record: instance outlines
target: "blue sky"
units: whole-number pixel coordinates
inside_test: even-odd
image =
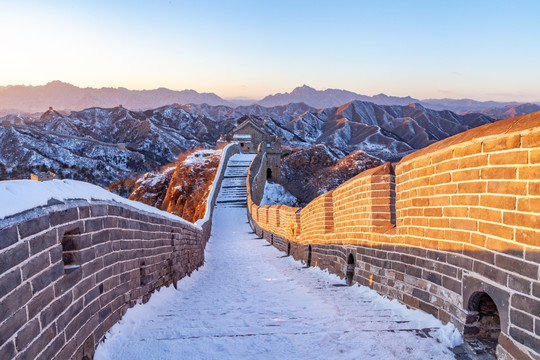
[[[306,84],[318,89],[341,88],[368,95],[382,93],[419,98],[439,97],[529,101],[540,101],[540,1],[361,1],[279,1],[76,1],[0,1],[0,85],[26,84],[39,85],[56,79],[85,87],[125,87],[133,89],[169,88],[179,90],[189,88],[202,92],[214,92],[223,97],[260,98],[269,93],[291,91],[294,87]]]

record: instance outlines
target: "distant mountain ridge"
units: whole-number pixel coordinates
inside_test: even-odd
[[[268,95],[257,103],[260,105],[270,107],[284,105],[291,103],[304,103],[310,106],[321,109],[331,107],[339,106],[352,101],[356,100],[372,102],[378,105],[405,105],[420,101],[410,97],[396,97],[383,94],[372,96],[361,95],[350,91],[337,89],[317,90],[306,85],[301,86],[303,87],[298,87],[289,93],[280,93],[273,95]]]
[[[335,89],[317,90],[306,85],[301,87],[297,87],[289,93],[280,93],[267,96],[258,102],[259,105],[270,107],[274,106],[285,105],[291,103],[304,103],[312,107],[322,109],[329,107],[337,107],[349,102],[357,100],[370,102],[380,105],[407,105],[413,103],[417,103],[427,108],[435,110],[450,110],[460,114],[475,112],[481,112],[486,109],[492,109],[515,105],[523,105],[522,103],[514,102],[480,101],[469,99],[426,99],[422,100],[413,98],[409,96],[403,97],[389,96],[385,94],[381,94],[370,96],[359,94],[345,90]]]
[[[503,107],[497,107],[479,110],[479,112],[492,117],[499,120],[524,115],[535,112],[540,111],[540,106],[536,104],[530,103],[526,103],[524,104],[515,104],[507,105]]]
[[[176,91],[164,88],[160,88],[152,90],[131,90],[124,88],[80,88],[70,84],[59,81],[53,81],[41,86],[28,86],[22,85],[0,86],[0,111],[5,111],[29,113],[41,112],[49,107],[61,110],[80,110],[92,107],[99,107],[108,108],[121,105],[134,110],[146,110],[176,103],[181,104],[196,104],[223,105],[234,106],[231,102],[225,100],[213,93],[199,93],[194,90],[188,90]]]
[[[269,95],[258,101],[250,99],[240,98],[226,100],[213,93],[199,93],[194,90],[187,90],[177,91],[164,88],[149,90],[129,90],[125,88],[81,88],[59,81],[54,81],[42,86],[26,86],[22,85],[0,86],[0,116],[12,113],[23,113],[28,114],[41,112],[51,106],[58,111],[77,111],[93,107],[108,108],[121,105],[132,110],[146,110],[174,104],[207,104],[212,106],[243,107],[255,104],[266,107],[284,106],[293,103],[303,103],[313,108],[320,109],[340,106],[349,102],[358,100],[370,102],[380,105],[407,105],[411,103],[417,103],[434,110],[450,110],[460,114],[483,111],[513,105],[523,105],[517,102],[478,101],[470,99],[429,99],[419,100],[409,96],[403,97],[390,96],[383,94],[371,96],[364,95],[345,90],[335,89],[317,90],[306,85],[294,89],[289,93],[280,93]]]

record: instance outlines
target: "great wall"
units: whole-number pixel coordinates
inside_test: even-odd
[[[397,163],[384,165],[364,172],[300,209],[282,205],[258,206],[267,177],[279,175],[279,157],[274,145],[263,141],[251,165],[247,181],[248,219],[255,232],[275,246],[311,266],[327,269],[353,283],[369,286],[379,293],[431,314],[443,321],[453,323],[466,338],[490,339],[497,344],[497,356],[502,359],[540,359],[540,115],[536,113],[483,126],[442,141],[409,155]],[[233,154],[240,152],[240,146],[230,145],[225,148],[209,200],[206,218],[195,226],[110,201],[52,201],[49,205],[0,220],[0,358],[35,359],[91,359],[98,343],[130,306],[148,300],[152,292],[162,286],[173,284],[204,263],[204,248],[210,232],[213,206],[225,174],[224,165]]]
[[[199,267],[204,263],[204,248],[210,233],[213,206],[208,206],[206,214],[196,225],[146,212],[131,206],[111,201],[85,201],[75,199],[66,201],[51,200],[49,205],[34,209],[0,220],[0,359],[91,359],[98,344],[112,325],[119,321],[128,308],[147,301],[156,289],[173,284]],[[224,150],[220,167],[208,200],[208,204],[215,204],[225,172],[224,165],[232,155],[239,152],[239,145],[229,145]]]
[[[317,266],[375,290],[381,294],[432,314],[444,322],[452,322],[466,338],[498,339],[497,354],[500,359],[540,358],[540,284],[539,280],[540,242],[540,114],[536,113],[483,126],[449,138],[409,155],[396,164],[386,164],[362,173],[333,190],[317,198],[302,209],[282,205],[258,206],[263,190],[268,159],[260,152],[252,164],[248,180],[248,206],[251,225],[257,233],[282,250],[312,266]]]

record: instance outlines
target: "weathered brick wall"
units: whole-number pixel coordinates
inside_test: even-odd
[[[105,334],[122,316],[128,308],[139,302],[146,302],[152,293],[161,286],[173,284],[203,264],[205,240],[202,231],[193,225],[142,212],[137,209],[111,202],[95,202],[71,201],[64,204],[37,209],[0,221],[0,359],[60,359],[92,357],[94,349]],[[65,263],[73,263],[72,269],[65,268]]]
[[[479,295],[485,293],[495,301],[500,318],[500,330],[498,354],[501,358],[532,358],[540,356],[540,112],[480,127],[442,141],[409,155],[393,166],[389,164],[363,172],[331,192],[319,197],[300,211],[300,219],[294,224],[302,229],[298,238],[290,237],[273,230],[267,219],[253,216],[256,205],[251,206],[251,223],[257,233],[276,243],[291,242],[291,255],[348,278],[347,261],[351,255],[354,260],[353,280],[429,313],[446,322],[451,321],[467,336],[473,336],[478,330],[478,312],[474,307]],[[279,218],[271,220],[280,224],[285,222],[280,212],[275,212]]]

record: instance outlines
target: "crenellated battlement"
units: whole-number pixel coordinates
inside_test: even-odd
[[[388,163],[360,174],[328,193],[321,195],[301,210],[284,206],[257,206],[262,186],[248,191],[248,207],[252,226],[257,233],[293,256],[372,288],[383,294],[430,313],[444,321],[454,323],[466,337],[498,339],[498,355],[503,358],[531,358],[540,356],[540,280],[540,112],[482,126],[439,142],[407,156],[395,164]],[[496,304],[498,325],[488,325],[482,318],[496,319],[493,314],[482,314],[484,293]],[[259,184],[264,161],[255,159],[248,180],[248,184]],[[347,264],[351,254],[354,261],[354,273],[347,272]],[[257,156],[264,160],[264,152]]]

